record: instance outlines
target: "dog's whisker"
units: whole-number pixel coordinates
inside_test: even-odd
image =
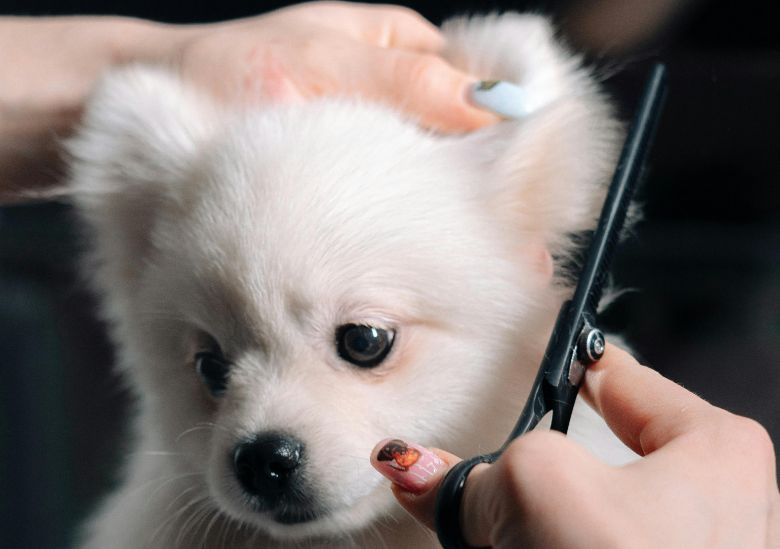
[[[190,518],[182,527],[177,537],[176,546],[178,546],[183,542],[187,542],[183,545],[188,549],[192,547],[194,540],[200,537],[199,532],[205,520],[210,514],[213,508],[212,506],[203,503],[198,509],[193,512]],[[179,542],[179,535],[181,539]]]
[[[181,491],[181,493],[171,500],[166,507],[166,511],[172,509],[180,499],[195,490],[201,489],[199,486],[191,486]]]
[[[221,430],[228,433],[232,432],[226,427],[217,423],[213,422],[200,422],[195,425],[197,426],[208,427],[210,427],[216,429]]]
[[[186,486],[179,491],[177,496],[175,497],[168,503],[167,508],[175,506],[177,501],[188,494],[194,491],[201,491],[198,495],[194,496],[197,500],[208,496],[206,493],[202,491],[204,489],[200,486],[196,485],[190,485]],[[181,480],[180,477],[174,480]]]
[[[214,521],[218,519],[220,515],[219,511],[213,504],[206,507],[201,513],[199,518],[190,529],[190,533],[194,535],[196,539],[200,539],[200,546],[204,547],[207,540],[208,532]],[[192,542],[187,546],[192,548]]]
[[[174,442],[177,444],[186,436],[195,432],[213,430],[213,427],[204,425],[198,425],[185,430],[174,439]]]
[[[182,456],[187,455],[183,452],[177,452],[158,450],[153,451],[149,451],[133,452],[129,455],[150,456],[163,456],[167,457],[174,456]]]
[[[182,475],[172,475],[174,476],[165,475],[159,476],[148,480],[133,488],[127,495],[131,497],[134,497],[144,490],[150,488],[154,485],[155,489],[150,495],[149,497],[154,496],[158,490],[158,483],[166,484],[171,481],[177,480],[201,473],[187,473]]]
[[[206,528],[201,537],[202,541],[201,545],[204,549],[208,549],[205,544],[209,539],[209,534],[214,526],[222,515],[218,509],[214,508],[212,511],[212,517],[206,526]]]
[[[174,475],[164,480],[157,486],[155,488],[149,496],[149,498],[153,498],[164,488],[172,483],[178,482],[191,477],[203,476],[203,472],[190,472],[177,475]]]
[[[201,497],[196,497],[189,501],[178,510],[169,516],[159,524],[149,539],[148,545],[153,548],[154,542],[158,535],[164,534],[166,530],[169,530],[183,514],[187,512],[193,505],[200,503],[206,500],[209,496],[199,496]]]
[[[194,508],[192,508],[188,518],[180,525],[178,533],[174,541],[174,547],[179,547],[184,539],[186,535],[190,533],[190,524],[196,525],[205,508],[206,511],[211,507],[208,498],[202,498]]]
[[[231,545],[235,546],[238,535],[239,535],[242,524],[240,521],[237,521],[231,517],[227,517],[223,521],[220,529],[220,533],[217,539],[221,540],[220,547],[226,547],[228,542],[228,536],[232,530],[233,540]]]
[[[231,435],[233,433],[227,428],[223,426],[216,423],[210,422],[201,422],[185,430],[178,435],[173,441],[178,444],[184,437],[192,433],[204,430],[220,430]]]

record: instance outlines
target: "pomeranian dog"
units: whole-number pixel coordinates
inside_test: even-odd
[[[389,436],[444,448],[463,456],[497,448],[512,427],[528,393],[560,304],[572,291],[559,266],[575,251],[573,235],[594,227],[617,156],[622,129],[589,73],[556,42],[548,22],[538,16],[505,15],[451,21],[444,26],[450,63],[481,78],[506,80],[524,86],[533,113],[462,137],[430,133],[392,109],[356,99],[324,99],[292,106],[223,106],[161,69],[132,67],[107,75],[89,104],[80,131],[67,145],[73,158],[71,192],[90,239],[89,272],[119,351],[119,366],[138,402],[131,443],[121,483],[87,525],[81,547],[93,549],[336,547],[436,547],[435,536],[403,515],[383,479],[368,463],[373,444]],[[630,456],[591,409],[579,403],[570,433],[602,458],[619,463]]]

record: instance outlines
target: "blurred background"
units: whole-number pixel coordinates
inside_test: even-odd
[[[605,312],[603,323],[626,337],[646,363],[717,404],[760,421],[780,443],[780,106],[780,36],[777,32],[773,1],[747,0],[740,2],[693,0],[617,0],[541,1],[533,2],[403,2],[437,23],[454,14],[507,10],[531,10],[553,16],[567,41],[597,67],[607,90],[618,100],[624,120],[630,118],[651,62],[663,59],[670,71],[670,95],[657,138],[647,179],[639,194],[646,216],[617,256],[613,279],[621,288],[632,288]],[[76,264],[80,244],[67,208],[53,203],[0,208],[0,374],[0,548],[67,548],[76,525],[112,485],[121,457],[129,400],[120,380],[111,372],[112,350],[94,313],[95,303],[78,279]],[[123,14],[171,22],[202,22],[245,16],[282,6],[283,2],[128,0],[0,0],[0,15]]]

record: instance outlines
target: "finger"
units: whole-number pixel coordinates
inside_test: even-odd
[[[423,126],[442,132],[455,133],[470,131],[498,121],[499,116],[470,104],[475,79],[451,66],[440,56],[361,45],[349,39],[332,41],[328,48],[307,49],[305,60],[286,59],[282,64],[287,72],[285,77],[292,82],[303,97],[316,97],[324,95],[356,96],[388,105],[407,114]],[[333,63],[333,59],[340,59],[341,63]]]
[[[496,462],[488,467],[476,467],[466,484],[462,507],[462,524],[464,538],[470,545],[479,547],[498,544],[502,540],[514,540],[512,546],[575,546],[576,539],[569,539],[558,530],[569,520],[572,509],[583,509],[593,506],[606,480],[607,467],[576,443],[557,432],[541,430],[529,433],[513,441]],[[586,512],[580,512],[580,518],[587,521]],[[576,534],[582,534],[587,528],[583,525]],[[557,539],[556,543],[549,543],[553,539]]]
[[[594,487],[604,479],[603,472],[606,468],[580,446],[559,434],[545,431],[530,433],[513,442],[494,465],[480,464],[472,469],[465,487],[461,508],[461,521],[463,539],[471,546],[480,547],[496,544],[500,539],[525,540],[532,532],[544,534],[545,524],[560,524],[562,512],[569,512],[573,505],[583,506],[593,500]],[[437,449],[424,451],[435,453],[445,465],[420,485],[415,482],[412,491],[403,476],[409,473],[383,467],[376,457],[390,441],[382,441],[372,455],[372,463],[393,482],[393,493],[400,504],[420,522],[433,530],[437,493],[442,480],[450,468],[460,461],[458,457]],[[418,445],[407,444],[411,447],[422,448]],[[567,505],[560,505],[565,498]]]
[[[426,52],[440,52],[444,45],[444,39],[438,28],[412,9],[400,6],[339,3],[338,2],[308,5],[308,15],[316,15],[318,23],[340,33],[344,33],[349,36],[364,43],[385,48],[395,48]]]
[[[379,6],[369,6],[370,15],[363,31],[363,39],[367,42],[385,48],[392,48],[407,49],[422,52],[438,52],[443,49],[445,40],[439,29],[416,12],[406,7],[383,5]]]
[[[414,443],[410,443],[397,439],[385,439],[375,446],[371,454],[371,465],[392,482],[392,490],[400,504],[415,518],[430,529],[434,529],[435,498],[438,486],[449,469],[462,460],[456,456],[438,449],[429,449]],[[417,452],[417,459],[415,463],[410,463]]]
[[[386,52],[379,63],[372,59],[371,70],[373,77],[364,80],[366,95],[382,102],[389,103],[414,116],[423,126],[439,131],[450,133],[457,133],[473,130],[496,122],[500,119],[495,115],[472,105],[468,100],[469,91],[474,84],[474,79],[469,75],[457,70],[440,57],[433,55],[423,55],[400,51]]]
[[[603,357],[595,364],[589,367],[585,375],[584,395],[594,406],[617,436],[628,446],[641,455],[646,455],[706,423],[717,413],[716,409],[697,396],[651,369],[640,365],[631,355],[610,344]]]

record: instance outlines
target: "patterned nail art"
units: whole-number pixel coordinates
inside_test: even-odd
[[[415,444],[410,444],[398,439],[387,439],[379,443],[372,454],[372,465],[381,473],[393,482],[409,492],[418,493],[424,492],[427,488],[428,482],[436,473],[445,467],[445,463],[435,454],[426,448]]]
[[[491,89],[501,82],[498,80],[484,80],[475,84],[475,91],[486,91]]]

